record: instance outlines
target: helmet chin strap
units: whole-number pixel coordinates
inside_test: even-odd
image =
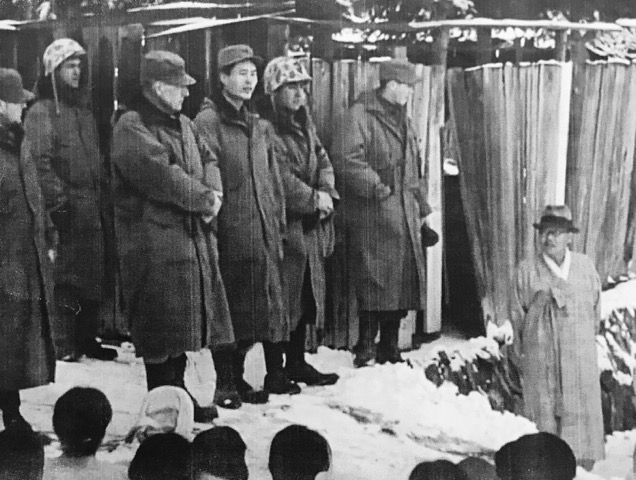
[[[55,72],[54,70],[51,74],[51,79],[54,97],[56,112],[58,116],[60,115],[58,89],[56,83],[56,77]]]

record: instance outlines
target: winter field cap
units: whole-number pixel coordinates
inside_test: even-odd
[[[185,61],[178,55],[172,52],[160,50],[152,50],[142,58],[140,78],[142,83],[151,83],[154,81],[158,81],[176,86],[188,86],[196,83],[195,79],[187,74],[185,68]]]
[[[43,61],[45,69],[45,75],[49,75],[65,61],[73,57],[85,55],[87,53],[82,46],[77,42],[69,38],[63,38],[54,41],[47,47],[43,55]]]
[[[571,209],[565,205],[547,205],[544,210],[539,223],[534,223],[533,225],[535,229],[542,230],[548,228],[561,228],[573,233],[578,233],[579,229],[573,225]]]
[[[421,79],[417,75],[415,66],[409,62],[404,60],[390,60],[385,62],[380,63],[379,76],[380,81],[385,81],[387,82],[391,80],[397,81],[404,84],[413,85]]]
[[[217,53],[217,66],[219,71],[225,68],[244,61],[252,61],[257,66],[263,65],[263,61],[260,57],[255,55],[251,47],[243,44],[239,44],[235,45],[231,45],[223,48]]]
[[[24,89],[23,90],[22,79],[19,73],[15,69],[0,68],[0,99],[6,103],[19,104],[25,103],[33,97],[32,93]]]
[[[269,95],[273,94],[277,89],[286,84],[290,83],[311,81],[312,78],[308,72],[304,64],[294,57],[282,56],[275,58],[269,62],[265,69],[263,80],[265,93]]]

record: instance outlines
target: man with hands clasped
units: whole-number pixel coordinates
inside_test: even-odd
[[[146,371],[148,391],[163,384],[185,388],[184,375],[187,351],[197,351],[204,347],[215,349],[233,348],[234,340],[225,293],[218,269],[213,221],[221,209],[222,183],[216,160],[191,121],[179,113],[193,78],[186,74],[183,59],[174,53],[163,51],[150,51],[143,59],[141,67],[142,97],[119,120],[114,130],[112,155],[116,232],[125,310],[128,316],[137,355],[143,357]],[[201,407],[195,402],[195,421],[209,421],[217,415],[215,407]]]

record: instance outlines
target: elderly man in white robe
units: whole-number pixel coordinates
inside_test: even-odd
[[[598,365],[595,338],[600,322],[600,303],[601,283],[593,261],[587,255],[570,251],[573,235],[579,231],[573,224],[571,211],[566,205],[546,206],[539,223],[533,224],[539,233],[541,250],[532,258],[524,260],[517,268],[515,300],[512,310],[512,323],[515,334],[514,347],[520,359],[524,401],[524,415],[537,424],[538,429],[558,435],[570,445],[576,456],[578,464],[590,471],[596,461],[604,458],[604,438]]]

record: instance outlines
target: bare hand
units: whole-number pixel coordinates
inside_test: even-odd
[[[318,191],[318,209],[321,213],[321,218],[323,213],[327,216],[332,213],[334,208],[332,199],[330,195],[326,192]]]

